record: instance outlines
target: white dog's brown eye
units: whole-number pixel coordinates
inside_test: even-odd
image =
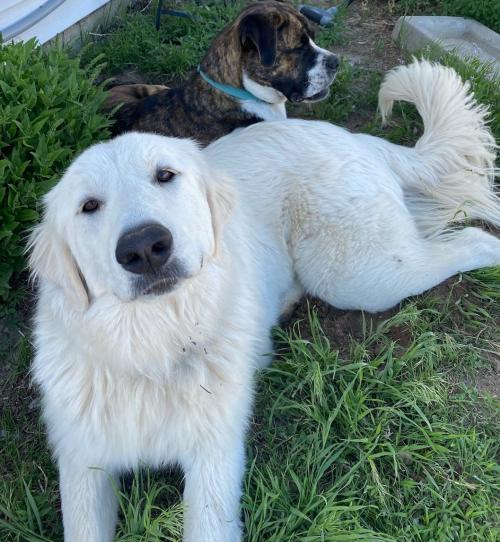
[[[174,171],[169,169],[159,169],[156,174],[156,180],[160,183],[166,183],[172,180],[174,176],[178,173]]]
[[[84,213],[92,213],[98,210],[100,206],[100,202],[99,201],[94,199],[90,199],[83,204],[82,211]]]

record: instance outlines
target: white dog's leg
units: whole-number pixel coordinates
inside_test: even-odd
[[[110,474],[99,469],[89,468],[69,459],[59,458],[60,485],[64,530],[64,542],[111,542],[114,538],[117,516],[117,502],[113,485],[113,479]]]
[[[359,309],[373,312],[382,311],[392,307],[407,297],[420,294],[460,272],[465,272],[483,267],[500,265],[500,240],[478,228],[471,227],[454,233],[449,236],[432,240],[418,239],[409,239],[405,245],[397,248],[385,247],[377,252],[363,252],[363,257],[353,257],[343,262],[341,269],[335,259],[335,252],[328,263],[325,258],[304,258],[305,265],[300,265],[299,274],[308,292],[341,309]],[[321,254],[326,254],[325,246],[315,248]]]
[[[236,446],[214,452],[212,445],[207,445],[204,450],[200,450],[196,458],[189,468],[185,468],[185,479],[184,502],[185,507],[184,528],[184,542],[239,542],[241,538],[241,532],[239,503],[241,494],[241,487],[244,470],[244,459],[243,442]]]

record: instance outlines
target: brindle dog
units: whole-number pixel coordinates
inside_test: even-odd
[[[274,0],[250,5],[244,9],[236,19],[217,36],[200,64],[201,71],[213,81],[248,91],[255,96],[256,100],[234,97],[208,83],[197,70],[178,88],[160,90],[148,85],[117,86],[110,90],[109,107],[119,102],[126,102],[115,114],[116,122],[113,128],[114,135],[129,131],[154,132],[171,136],[195,138],[204,145],[236,129],[264,120],[286,119],[285,102],[310,102],[323,99],[327,96],[338,66],[338,59],[334,54],[315,45],[313,41],[313,31],[308,21],[292,6]]]

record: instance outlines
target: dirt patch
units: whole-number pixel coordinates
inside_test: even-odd
[[[398,313],[401,307],[400,305],[388,310],[374,314],[360,311],[347,311],[337,309],[317,298],[311,297],[305,297],[294,309],[282,325],[290,329],[299,320],[299,330],[303,339],[312,339],[308,324],[308,315],[312,308],[317,313],[324,332],[334,348],[345,354],[350,340],[361,341],[377,329],[380,324]],[[437,304],[437,310],[444,309],[448,305],[456,303],[464,296],[468,296],[471,288],[467,283],[457,281],[457,277],[452,277],[432,290],[442,302]],[[389,338],[404,348],[408,347],[412,342],[411,330],[405,325],[394,325],[386,332]],[[457,320],[457,324],[462,323]]]
[[[404,55],[394,42],[391,36],[395,23],[399,17],[389,8],[388,0],[372,1],[357,1],[349,7],[343,34],[343,44],[332,48],[335,52],[349,62],[352,66],[362,68],[365,76],[357,78],[358,92],[363,93],[373,84],[373,77],[405,62]],[[345,127],[354,132],[359,131],[366,123],[374,118],[375,108],[370,104],[360,103],[345,122]]]
[[[348,9],[348,14],[345,20],[345,28],[343,32],[344,44],[334,47],[336,52],[347,59],[354,65],[359,65],[366,69],[379,70],[385,71],[404,62],[404,55],[391,38],[391,34],[398,17],[390,7],[388,0],[362,1],[357,0]]]
[[[337,349],[343,355],[347,355],[351,339],[361,341],[374,330],[378,327],[380,323],[397,313],[397,308],[377,314],[370,314],[359,311],[346,311],[337,309],[317,298],[306,297],[300,302],[282,325],[289,329],[297,325],[301,337],[307,340],[313,339],[309,327],[309,313],[312,309],[318,316],[324,333],[331,343],[333,349]],[[406,346],[411,339],[402,332],[400,338]]]
[[[287,330],[296,329],[304,340],[312,340],[312,334],[309,325],[309,315],[312,309],[317,315],[324,333],[330,342],[332,348],[339,351],[340,355],[345,358],[349,356],[349,348],[352,340],[362,341],[369,336],[385,321],[396,315],[402,307],[397,306],[389,310],[374,314],[358,311],[347,311],[337,309],[317,298],[305,297],[281,324]],[[434,309],[448,316],[452,324],[458,329],[464,329],[465,324],[460,312],[451,309],[473,295],[473,286],[455,275],[430,291],[435,299]],[[490,394],[500,399],[500,354],[486,351],[482,356],[491,361],[491,368],[485,369],[472,378],[466,378],[465,383],[469,386],[476,387],[481,394]],[[396,353],[402,353],[414,342],[414,333],[409,325],[401,324],[392,326],[384,332],[385,336],[396,344]],[[382,346],[374,342],[369,349],[372,355],[376,355]]]
[[[475,381],[470,384],[475,386],[482,395],[490,394],[497,399],[500,399],[500,356],[489,353],[486,353],[486,357],[494,358],[492,361],[494,365],[493,369],[480,374]]]

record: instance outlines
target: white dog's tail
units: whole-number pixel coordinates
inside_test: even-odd
[[[384,122],[390,115],[394,101],[403,100],[414,104],[423,120],[424,132],[413,149],[398,147],[397,153],[387,147],[385,155],[391,167],[398,175],[407,193],[408,203],[422,231],[428,235],[439,234],[449,223],[467,218],[486,220],[500,227],[500,201],[494,192],[493,185],[495,171],[494,164],[496,153],[495,139],[486,125],[487,108],[476,103],[468,82],[464,83],[454,69],[422,60],[395,69],[388,73],[379,91],[379,108]]]

